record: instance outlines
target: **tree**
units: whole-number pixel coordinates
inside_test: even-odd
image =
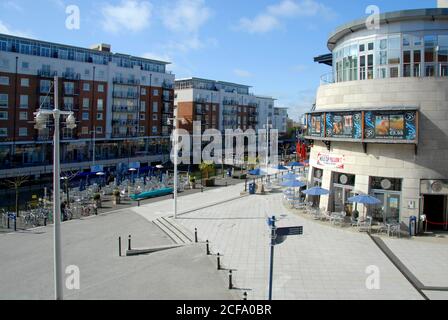
[[[70,182],[75,178],[77,177],[80,172],[81,171],[75,170],[71,170],[73,171],[67,171],[62,174],[61,178],[64,182],[64,186],[66,194],[67,200],[67,206],[70,207],[69,187]]]
[[[199,171],[200,169],[201,173],[205,174],[207,181],[209,178],[209,174],[214,170],[214,166],[213,163],[209,162],[203,162],[199,167]]]
[[[21,187],[29,181],[29,177],[27,176],[18,176],[14,178],[6,180],[4,183],[6,185],[11,189],[15,189],[15,208],[16,216],[19,217],[19,191],[20,187]]]

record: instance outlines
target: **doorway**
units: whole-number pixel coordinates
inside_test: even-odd
[[[428,224],[428,230],[437,231],[442,231],[440,230],[448,231],[447,195],[424,195],[424,199],[423,212],[426,215]]]

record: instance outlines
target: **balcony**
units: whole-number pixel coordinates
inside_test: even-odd
[[[253,107],[258,108],[259,106],[259,104],[257,103],[252,102],[248,103],[249,108],[250,107]]]
[[[171,84],[164,81],[162,85],[163,90],[164,89],[168,89],[170,90],[174,89],[174,84]]]
[[[138,107],[134,106],[136,107],[126,106],[115,105],[112,107],[112,111],[116,113],[137,113],[138,111]]]
[[[225,105],[233,106],[237,106],[240,104],[237,101],[233,100],[224,100],[223,103]]]
[[[63,78],[67,80],[80,80],[81,77],[79,73],[69,72],[63,72],[62,75]]]
[[[207,99],[203,98],[195,98],[194,101],[196,103],[207,103]]]
[[[135,100],[139,98],[139,93],[137,92],[127,92],[115,91],[113,92],[113,96],[114,98],[127,99],[131,99]]]
[[[140,85],[140,80],[136,79],[128,79],[116,77],[117,78],[113,78],[113,83],[118,84],[129,85],[133,85],[137,86]]]
[[[63,88],[63,94],[66,96],[72,96],[79,95],[79,90],[75,90],[74,88]]]
[[[47,78],[53,78],[57,76],[58,75],[57,71],[45,70],[39,69],[37,72],[38,77]]]
[[[333,72],[322,75],[320,81],[320,85],[327,85],[335,83],[335,80]]]

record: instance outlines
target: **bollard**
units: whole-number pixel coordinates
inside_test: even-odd
[[[15,218],[14,221],[14,230],[16,233],[17,229],[17,218]]]
[[[10,229],[10,218],[8,214],[7,221],[7,229]]]
[[[118,240],[119,242],[119,257],[123,256],[122,255],[122,249],[121,245],[122,245],[121,237],[120,236]]]
[[[209,255],[210,255],[209,242],[207,239],[206,244],[206,254]]]
[[[44,220],[44,225],[46,228],[47,224],[47,217],[45,217]]]
[[[221,270],[220,258],[220,254],[218,252],[217,257],[217,270]]]
[[[138,207],[140,207],[140,200],[138,200]]]
[[[244,292],[243,296],[243,300],[245,301],[249,299],[247,299],[248,295],[247,292]]]
[[[195,243],[198,243],[198,232],[196,227],[195,230]]]
[[[129,235],[128,242],[128,249],[130,252],[131,248],[131,235]]]
[[[247,177],[245,180],[245,192],[247,192]]]
[[[229,290],[233,289],[232,274],[232,270],[230,270],[229,273]]]

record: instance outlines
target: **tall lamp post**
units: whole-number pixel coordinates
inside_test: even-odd
[[[58,90],[58,78],[54,77],[54,110],[48,110],[40,109],[35,115],[35,120],[36,124],[35,129],[40,130],[45,129],[46,127],[48,117],[52,116],[54,120],[54,152],[53,175],[53,188],[54,192],[53,201],[54,237],[54,278],[55,300],[63,300],[63,280],[61,248],[61,227],[60,184],[60,119],[61,115],[67,116],[66,123],[66,127],[69,129],[76,129],[76,120],[73,113],[59,110],[58,103],[59,103]]]
[[[266,130],[266,170],[268,175],[269,161],[269,156],[270,138],[270,129],[274,128],[273,127],[273,125],[269,122],[271,122],[269,116],[267,119],[267,123],[264,125],[263,126]]]
[[[173,146],[174,154],[173,153],[174,170],[174,219],[177,219],[178,205],[177,207],[178,185],[178,143],[179,137],[177,133],[178,125],[178,121],[181,121],[184,126],[187,122],[186,119],[182,118],[178,118],[177,109],[177,107],[174,111],[174,118],[172,118],[168,119],[168,124],[172,123],[173,125]]]

